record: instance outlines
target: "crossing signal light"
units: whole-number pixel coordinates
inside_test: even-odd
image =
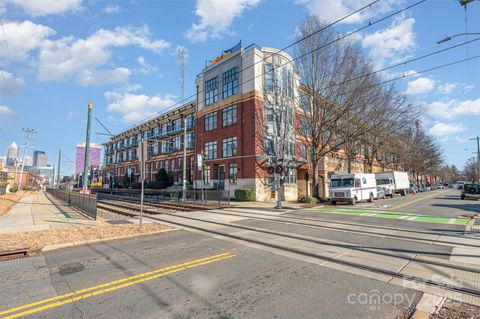
[[[275,168],[275,172],[279,174],[282,174],[284,170],[282,165],[277,165]]]
[[[268,166],[267,171],[268,174],[273,174],[274,172],[274,167],[272,166]]]

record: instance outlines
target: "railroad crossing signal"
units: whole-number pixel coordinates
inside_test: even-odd
[[[267,171],[267,173],[271,175],[272,174],[274,173],[274,167],[272,166],[268,166]]]
[[[275,172],[279,174],[282,174],[284,171],[284,169],[282,165],[277,165],[275,168]]]

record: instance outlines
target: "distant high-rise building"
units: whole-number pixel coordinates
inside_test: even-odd
[[[24,166],[26,167],[30,167],[33,166],[33,160],[31,156],[25,156],[24,162]]]
[[[33,156],[33,166],[38,167],[46,167],[48,162],[48,158],[45,152],[43,151],[34,151]]]
[[[19,149],[16,143],[15,142],[11,142],[13,143],[8,147],[7,154],[6,166],[13,166],[17,160],[18,158],[18,153]]]
[[[76,157],[75,172],[76,174],[84,172],[83,171],[84,167],[85,147],[85,143],[81,143],[76,145]],[[101,146],[96,144],[90,143],[90,156],[89,167],[99,168],[100,166],[100,162]]]

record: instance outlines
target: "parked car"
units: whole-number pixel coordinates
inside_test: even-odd
[[[461,196],[460,196],[462,200],[467,199],[476,199],[476,200],[480,199],[480,184],[464,184],[461,192]]]
[[[409,191],[410,193],[417,192],[418,190],[418,189],[416,185],[412,183],[411,185],[410,183]]]
[[[384,187],[377,187],[377,198],[375,199],[385,199],[386,197],[386,191]]]

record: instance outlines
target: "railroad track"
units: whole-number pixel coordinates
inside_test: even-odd
[[[430,257],[428,258],[416,256],[410,257],[391,253],[375,251],[375,249],[368,248],[358,245],[339,243],[316,239],[306,236],[292,234],[254,227],[218,222],[195,217],[178,215],[169,213],[162,213],[162,215],[152,216],[147,217],[157,221],[171,224],[185,228],[199,231],[262,246],[307,257],[311,257],[332,263],[404,280],[417,284],[419,283],[429,286],[465,294],[480,298],[480,288],[464,286],[442,280],[434,280],[427,278],[399,273],[410,263],[415,263],[423,265],[436,266],[446,268],[460,272],[466,277],[472,277],[476,274],[480,274],[480,267],[457,264]],[[344,260],[337,258],[295,247],[282,245],[278,244],[276,240],[265,240],[236,234],[228,232],[190,224],[161,217],[165,215],[165,217],[170,216],[180,219],[190,220],[207,224],[213,224],[238,230],[239,229],[276,236],[280,239],[288,238],[321,245],[354,250],[364,253],[397,258],[407,261],[407,264],[398,271],[394,271],[376,266],[367,265],[356,262]],[[445,276],[439,269],[438,274],[439,278],[444,278]],[[117,207],[110,207],[110,211],[115,211]]]

